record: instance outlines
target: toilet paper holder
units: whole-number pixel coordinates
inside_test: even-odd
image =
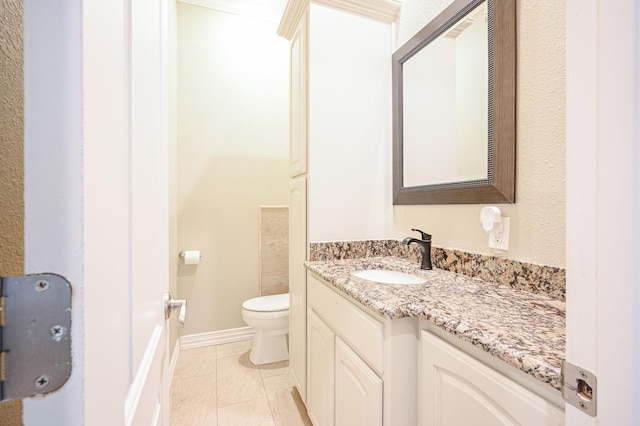
[[[184,251],[180,251],[179,256],[183,261],[185,265],[196,265],[198,264],[201,257],[200,251],[196,250],[188,250]]]

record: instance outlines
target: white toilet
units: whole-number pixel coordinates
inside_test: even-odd
[[[288,360],[288,350],[286,337],[289,327],[289,293],[257,297],[245,301],[242,305],[242,315],[245,322],[254,328],[255,333],[252,347],[249,358],[253,364],[258,365]]]

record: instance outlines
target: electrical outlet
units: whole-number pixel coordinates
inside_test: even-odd
[[[502,216],[502,231],[489,233],[489,247],[501,250],[508,251],[509,247],[509,238],[510,218]]]

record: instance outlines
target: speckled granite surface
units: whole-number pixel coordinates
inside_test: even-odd
[[[432,247],[432,262],[434,267],[505,285],[522,290],[543,295],[565,301],[565,292],[566,274],[564,269],[551,266],[540,265],[492,256],[473,253],[448,248]],[[391,256],[408,259],[417,262],[421,259],[421,254],[416,245],[405,246],[396,240],[370,240],[368,241],[346,241],[319,243],[310,243],[310,260],[353,259],[381,256]]]
[[[425,319],[448,332],[479,347],[502,360],[557,389],[561,389],[560,368],[565,352],[565,302],[436,268],[431,271],[422,271],[415,262],[395,257],[368,257],[370,258],[305,262],[305,267],[365,307],[385,318],[417,317]],[[350,272],[364,269],[390,269],[425,277],[428,284],[414,285],[391,285],[379,284],[351,276]]]

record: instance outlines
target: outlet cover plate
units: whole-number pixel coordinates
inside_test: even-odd
[[[510,218],[502,216],[502,231],[489,233],[489,248],[492,248],[507,251],[509,250]]]

